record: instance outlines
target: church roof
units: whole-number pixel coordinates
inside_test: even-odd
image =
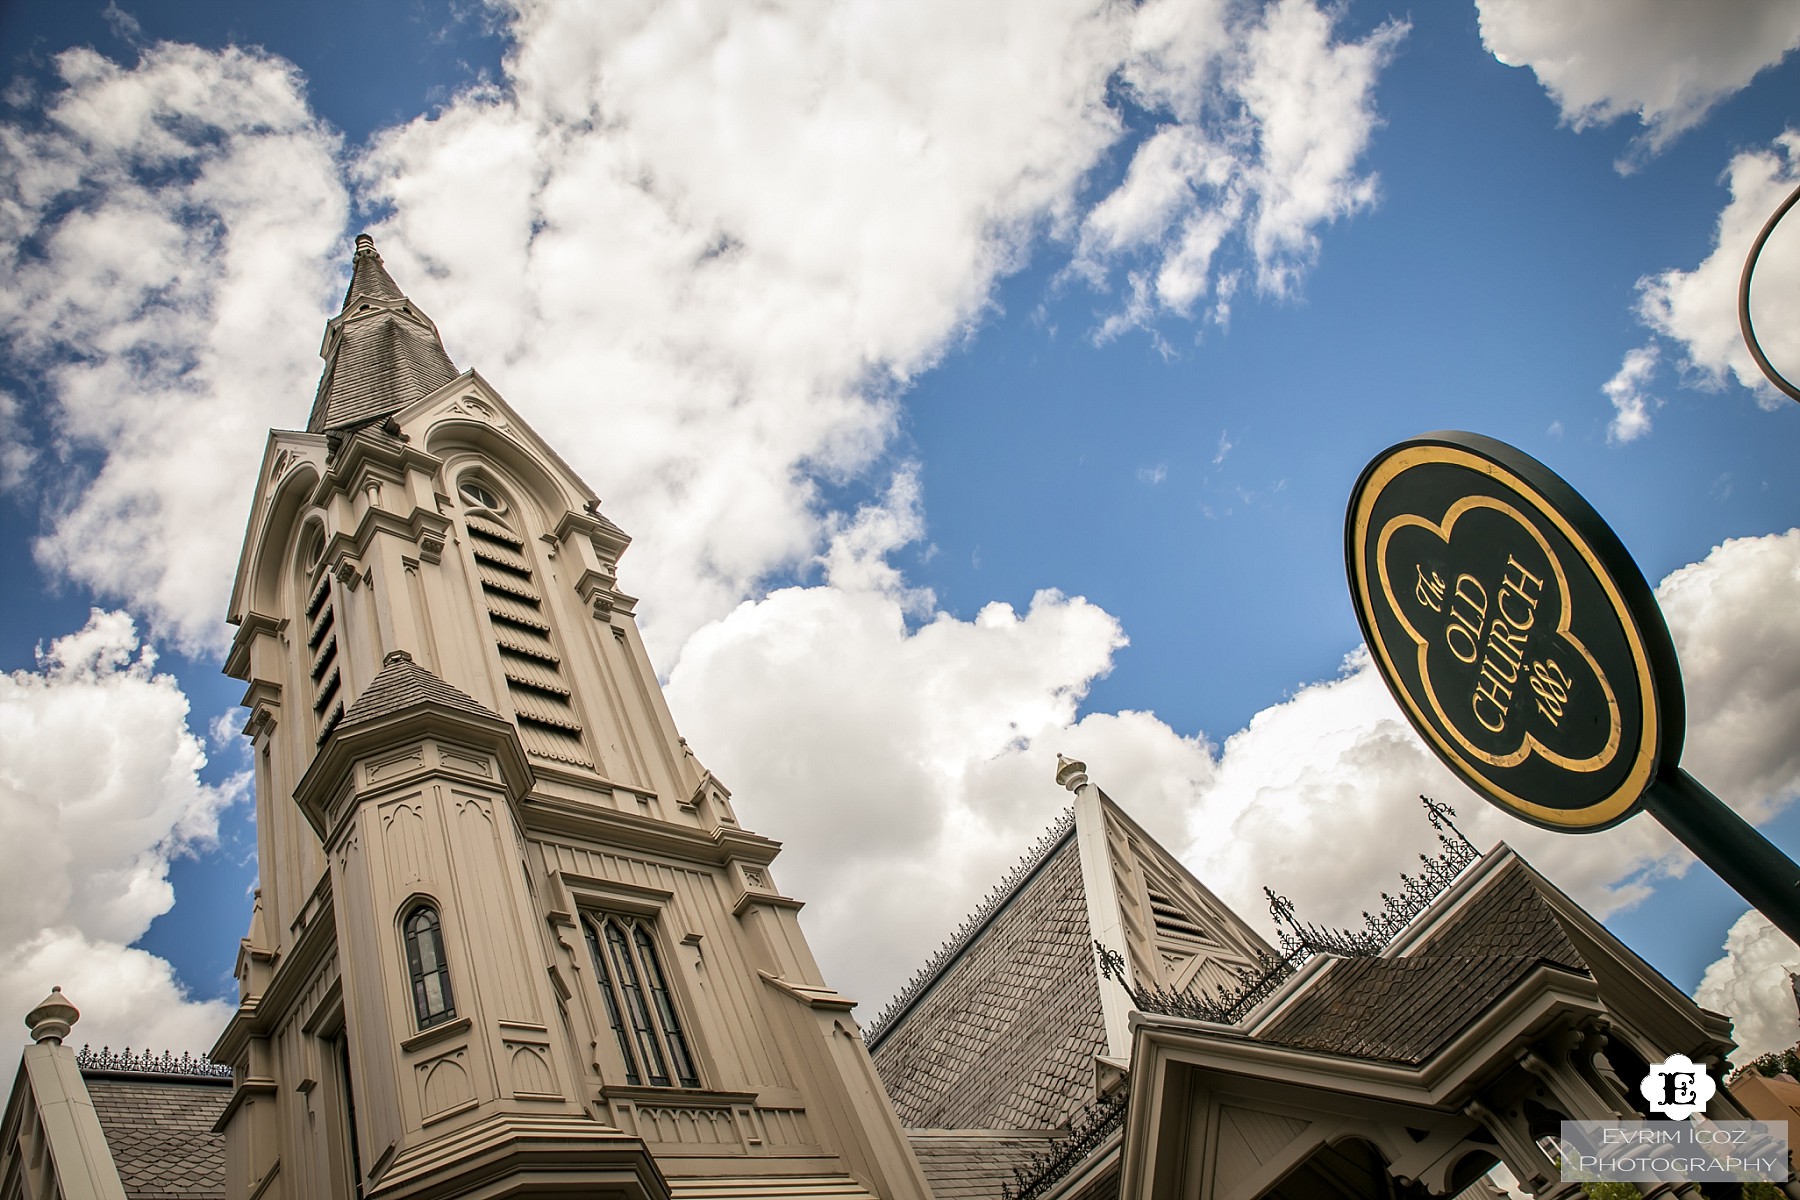
[[[499,719],[497,714],[413,660],[409,652],[398,650],[388,654],[380,671],[351,706],[338,727],[340,731],[384,717],[421,703],[434,703],[471,714]]]
[[[328,340],[327,361],[307,427],[308,432],[322,432],[392,414],[456,378],[458,373],[443,347],[434,325],[405,297],[385,269],[370,237],[365,234],[357,236],[353,270],[342,312],[332,323],[338,334]]]
[[[1058,828],[1049,853],[1004,893],[996,911],[984,911],[979,927],[952,942],[954,957],[931,974],[929,987],[889,1024],[870,1052],[901,1123],[913,1129],[1045,1130],[1058,1126],[1094,1092],[1094,1055],[1104,1052],[1105,1038],[1076,839]]]
[[[1334,960],[1306,993],[1256,1036],[1261,1040],[1337,1054],[1416,1065],[1423,1063],[1544,960],[1524,956],[1487,954],[1443,957],[1357,958]]]
[[[936,1200],[991,1200],[1000,1195],[1002,1186],[1017,1187],[1017,1171],[1029,1168],[1034,1156],[1045,1154],[1052,1144],[1049,1133],[973,1130],[908,1130],[906,1134]]]
[[[129,1200],[208,1200],[225,1194],[224,1136],[212,1131],[231,1097],[230,1078],[97,1074],[84,1073],[86,1088],[105,1135],[106,1143]]]
[[[1506,992],[1542,964],[1585,976],[1589,968],[1525,865],[1514,858],[1417,946],[1398,957],[1334,959],[1308,989],[1257,1034],[1258,1039],[1333,1053],[1416,1065],[1427,1060]]]

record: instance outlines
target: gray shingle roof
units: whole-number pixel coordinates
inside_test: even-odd
[[[380,671],[348,710],[338,728],[340,732],[422,703],[436,703],[456,710],[497,719],[498,715],[412,659],[407,651],[393,651],[388,654]]]
[[[1511,954],[1539,958],[1578,970],[1588,970],[1588,965],[1569,937],[1560,919],[1543,897],[1529,869],[1516,859],[1486,885],[1413,953],[1420,955],[1444,956],[1462,954]]]
[[[1046,1154],[1051,1146],[1051,1134],[1004,1131],[934,1130],[909,1129],[906,1133],[936,1200],[998,1200],[1002,1185],[1017,1186],[1016,1168],[1024,1168],[1033,1154]]]
[[[876,1069],[903,1125],[911,1128],[1032,1130],[1059,1127],[1076,1107],[1094,1097],[1094,1055],[1104,1052],[1105,1036],[1077,844],[1069,837],[958,952],[925,993],[891,1024],[872,1053]]]
[[[394,413],[454,379],[458,374],[430,322],[410,304],[388,275],[368,235],[359,235],[352,279],[346,295],[338,339],[330,352],[307,426],[308,432],[320,432]]]
[[[343,310],[350,311],[358,297],[387,301],[404,299],[404,295],[387,272],[370,236],[365,233],[356,236],[352,278],[344,299]]]
[[[232,1095],[230,1080],[172,1077],[87,1076],[84,1081],[129,1200],[208,1200],[225,1195],[224,1137],[211,1131]]]
[[[1424,1062],[1535,968],[1544,964],[1583,975],[1589,969],[1525,867],[1516,861],[1490,880],[1452,917],[1403,958],[1344,958],[1330,963],[1299,998],[1257,1035],[1264,1040],[1334,1053],[1413,1064]]]

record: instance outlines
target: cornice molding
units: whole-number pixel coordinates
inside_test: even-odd
[[[364,789],[357,788],[353,771],[359,759],[406,743],[431,738],[493,754],[499,763],[501,780],[507,797],[516,807],[532,788],[535,777],[512,725],[500,717],[473,713],[433,700],[422,700],[396,712],[335,730],[296,786],[293,797],[324,846],[334,845],[354,806],[344,799]],[[456,768],[441,762],[428,769],[430,773],[462,776]],[[386,780],[368,793],[386,792],[392,784]],[[470,776],[470,780],[491,787],[495,780]]]
[[[781,843],[733,827],[708,832],[576,800],[536,795],[524,797],[517,809],[526,834],[538,841],[560,841],[634,851],[714,866],[723,866],[735,860],[766,867],[779,854]]]

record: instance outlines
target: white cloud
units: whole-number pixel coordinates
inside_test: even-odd
[[[1043,738],[1067,750],[1076,704],[1124,640],[1114,619],[1084,600],[1041,591],[1024,613],[995,602],[966,622],[942,613],[909,631],[900,601],[893,595],[825,586],[779,590],[694,634],[669,682],[669,700],[691,744],[738,793],[746,825],[793,843],[776,867],[781,886],[810,902],[805,923],[836,984],[861,1000],[876,1002],[892,991],[1058,810]],[[1129,716],[1106,720],[1154,722]]]
[[[1077,228],[1090,171],[1125,132],[1106,85],[1123,66],[1138,96],[1168,118],[1143,161],[1170,147],[1166,167],[1135,166],[1121,191],[1090,206],[1098,215],[1080,253],[1095,278],[1140,250],[1159,205],[1173,205],[1190,228],[1167,270],[1207,271],[1195,181],[1225,175],[1235,147],[1207,132],[1222,61],[1232,66],[1246,120],[1263,128],[1254,170],[1238,169],[1251,209],[1222,208],[1227,227],[1261,221],[1269,270],[1312,253],[1304,229],[1348,210],[1329,198],[1338,146],[1361,147],[1370,123],[1368,79],[1388,32],[1358,47],[1333,44],[1329,22],[1296,0],[1253,22],[1240,5],[1166,2],[1130,9],[1073,0],[969,6],[937,2],[848,10],[816,0],[745,8],[517,6],[508,91],[468,92],[442,113],[381,135],[362,163],[362,179],[394,212],[378,236],[400,280],[431,278],[413,291],[452,335],[458,361],[506,366],[488,371],[609,498],[609,511],[658,553],[630,566],[657,661],[668,661],[687,633],[753,593],[760,577],[816,556],[841,530],[842,516],[821,512],[815,481],[858,476],[888,447],[905,384],[987,316],[995,281],[1024,262],[1045,233]],[[1290,102],[1306,80],[1279,74],[1283,59],[1300,56],[1338,91]]]
[[[297,424],[318,369],[310,350],[331,283],[324,257],[340,236],[347,206],[336,173],[334,140],[308,112],[297,73],[290,65],[256,52],[158,45],[128,71],[83,48],[56,59],[63,84],[35,126],[0,126],[0,233],[9,285],[0,292],[0,333],[18,371],[31,377],[61,465],[42,486],[51,509],[50,532],[35,545],[40,563],[100,594],[129,601],[157,631],[191,648],[220,642],[224,601],[264,431],[272,424]],[[6,470],[21,466],[9,450]]]
[[[1640,281],[1639,317],[1647,326],[1681,346],[1683,364],[1702,386],[1721,387],[1729,376],[1753,391],[1764,407],[1772,408],[1792,403],[1770,386],[1748,353],[1738,328],[1737,301],[1740,275],[1756,235],[1786,196],[1800,183],[1800,131],[1787,130],[1766,150],[1747,151],[1734,157],[1725,174],[1732,196],[1718,218],[1712,247],[1704,261],[1691,271],[1671,269]],[[1790,381],[1800,376],[1800,269],[1800,214],[1790,214],[1775,230],[1757,263],[1752,290],[1752,318],[1765,354]]]
[[[1645,390],[1657,368],[1659,353],[1655,344],[1630,350],[1625,356],[1618,372],[1602,386],[1602,390],[1613,406],[1615,414],[1608,427],[1608,442],[1621,444],[1638,439],[1651,431],[1650,409],[1659,402]]]
[[[1350,926],[1436,845],[1415,798],[1422,792],[1456,807],[1459,826],[1483,849],[1504,839],[1599,916],[1641,900],[1658,882],[1688,870],[1693,860],[1658,824],[1643,815],[1605,832],[1577,838],[1524,825],[1471,794],[1422,746],[1362,650],[1350,656],[1338,677],[1305,686],[1217,746],[1202,736],[1183,736],[1148,712],[1074,714],[1124,638],[1115,620],[1086,601],[1041,592],[1026,615],[995,605],[966,623],[942,613],[909,631],[898,599],[882,592],[822,587],[780,591],[698,632],[670,681],[669,699],[698,753],[737,791],[747,825],[791,842],[777,868],[786,889],[810,902],[804,922],[830,981],[874,1008],[925,959],[1069,798],[1051,782],[1057,752],[1084,759],[1093,777],[1246,918],[1267,929],[1264,884],[1291,897],[1304,919]],[[1800,794],[1800,755],[1790,736],[1800,719],[1800,531],[1730,542],[1664,581],[1659,590],[1685,668],[1692,716],[1685,759],[1696,775],[1751,819],[1762,821]]]
[[[1800,947],[1774,927],[1761,913],[1750,909],[1729,930],[1722,956],[1707,967],[1694,998],[1705,1007],[1734,1016],[1734,1037],[1740,1047],[1731,1058],[1739,1066],[1760,1055],[1787,1049],[1800,1041],[1800,1022],[1796,1015],[1796,998],[1787,978],[1790,971],[1800,971]]]
[[[1686,680],[1688,730],[1683,762],[1693,775],[1754,822],[1765,822],[1800,796],[1800,747],[1793,734],[1800,726],[1800,528],[1782,534],[1727,540],[1700,562],[1671,573],[1655,590],[1670,627]]]
[[[1216,260],[1233,237],[1246,243],[1260,290],[1280,296],[1291,293],[1318,252],[1318,229],[1375,202],[1375,178],[1358,173],[1358,163],[1377,124],[1373,86],[1408,26],[1390,21],[1360,42],[1336,41],[1333,15],[1306,0],[1282,0],[1265,8],[1166,0],[1141,7],[1124,76],[1140,100],[1167,121],[1137,147],[1122,183],[1093,207],[1082,221],[1073,271],[1101,283],[1116,263],[1138,264],[1126,273],[1127,302],[1096,331],[1101,341],[1170,313],[1187,317],[1201,297],[1215,297],[1211,320],[1225,324],[1240,270]]]
[[[0,911],[0,1012],[24,1014],[55,984],[61,984],[85,1014],[78,1038],[118,1046],[160,1036],[168,1048],[206,1050],[229,1014],[227,1004],[186,1000],[166,961],[128,947],[174,902],[167,876],[171,857],[216,840],[218,813],[245,793],[246,776],[211,786],[198,778],[206,759],[199,739],[187,731],[188,702],[171,675],[154,673],[155,657],[124,613],[94,611],[84,629],[58,639],[40,653],[38,669],[0,676],[0,743],[8,748],[0,770],[0,877],[9,880],[8,902]]]
[[[609,511],[656,553],[630,560],[656,659],[668,664],[688,632],[828,550],[847,516],[826,511],[819,487],[861,477],[889,448],[906,384],[988,316],[995,283],[1054,235],[1074,240],[1095,278],[1142,258],[1152,268],[1140,324],[1211,294],[1218,322],[1242,268],[1219,257],[1225,239],[1268,291],[1287,291],[1317,250],[1317,229],[1369,202],[1372,184],[1356,167],[1373,125],[1373,82],[1399,27],[1348,44],[1312,0],[1159,0],[1136,8],[1082,0],[1010,0],[973,9],[949,0],[847,9],[823,0],[748,6],[611,5],[594,8],[523,0],[505,9],[510,45],[503,83],[465,89],[434,115],[377,134],[348,168],[367,203],[388,215],[375,232],[397,278],[445,329],[453,358],[488,374],[609,498]],[[259,52],[158,45],[127,69],[84,49],[60,56],[61,88],[0,132],[0,217],[15,283],[0,302],[0,337],[28,378],[66,469],[51,489],[52,520],[38,557],[52,571],[132,604],[157,634],[212,648],[262,428],[299,424],[320,365],[309,354],[330,300],[347,207],[338,142],[308,109],[296,68]],[[1163,126],[1115,196],[1091,196],[1091,174],[1128,129],[1113,81],[1120,77]]]
[[[1701,120],[1715,104],[1749,84],[1756,73],[1782,60],[1800,41],[1800,10],[1787,0],[1741,0],[1724,6],[1675,0],[1590,0],[1576,5],[1559,0],[1478,0],[1483,45],[1503,64],[1530,67],[1558,105],[1564,120],[1577,129],[1633,114],[1646,129],[1640,147],[1653,152]]]

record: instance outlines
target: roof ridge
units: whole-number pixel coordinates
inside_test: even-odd
[[[995,886],[936,953],[923,965],[864,1028],[864,1043],[872,1050],[893,1025],[938,979],[944,971],[1073,833],[1075,822],[1073,806],[1064,809],[1011,870]]]

